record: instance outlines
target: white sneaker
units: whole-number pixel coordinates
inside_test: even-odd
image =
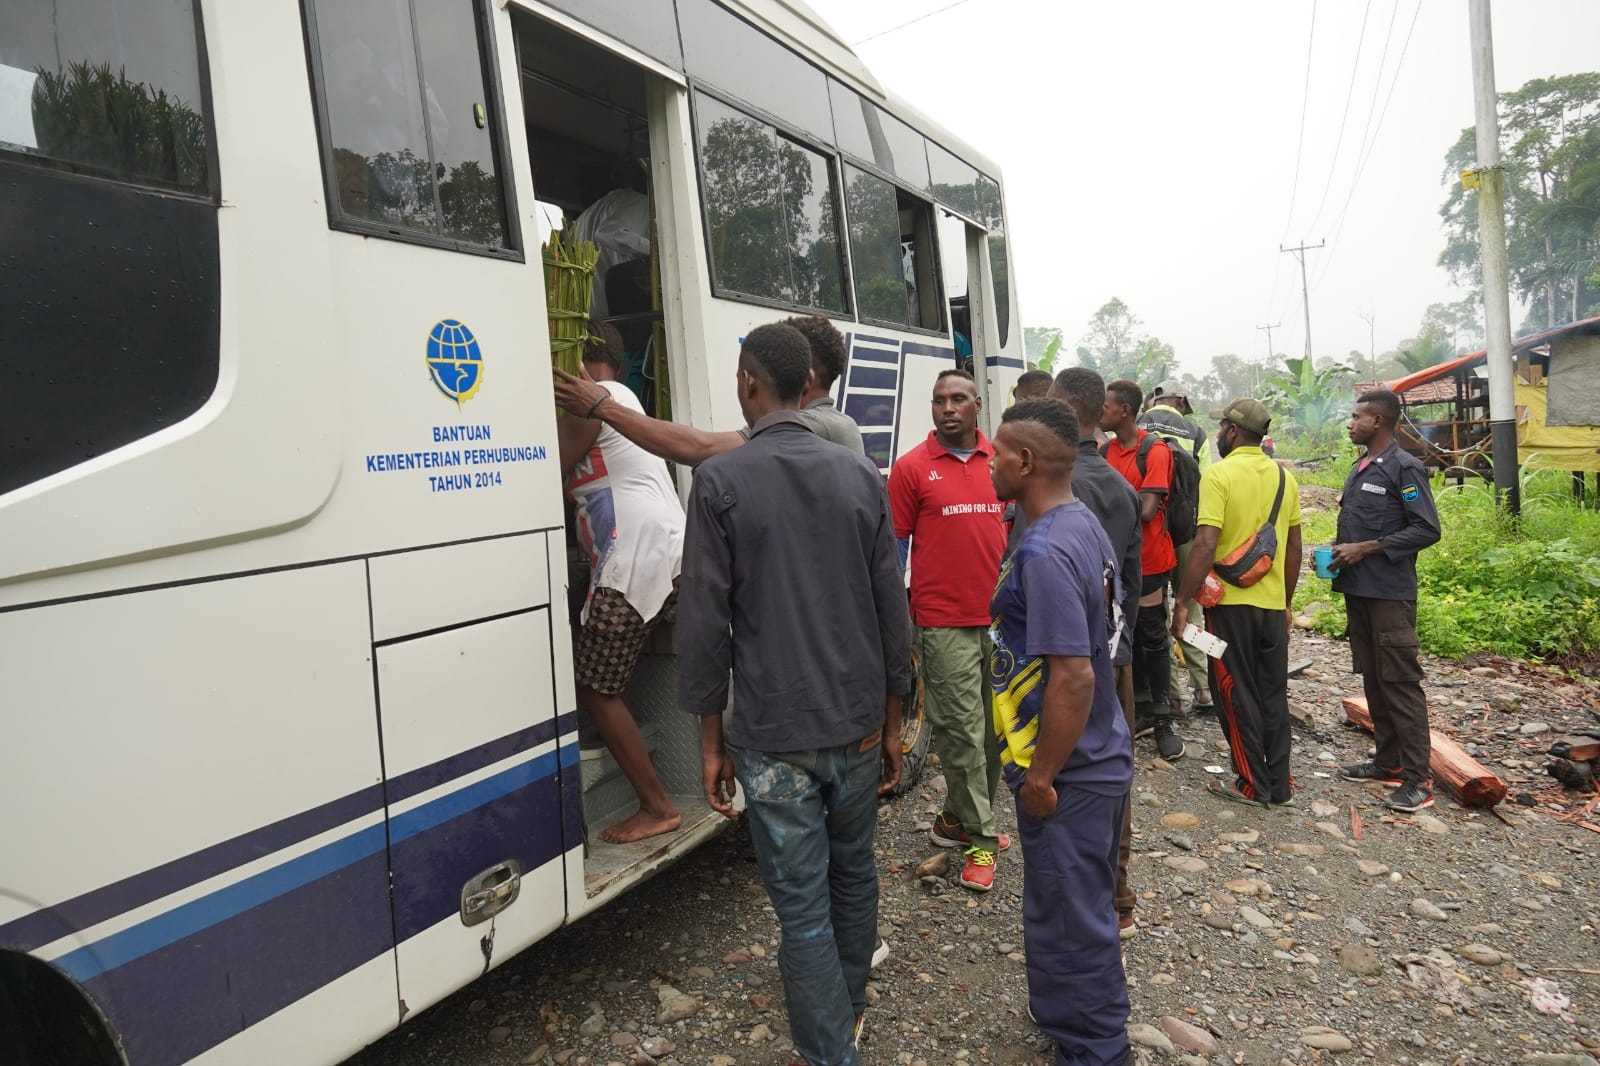
[[[890,957],[891,953],[891,949],[887,941],[880,938],[879,939],[871,957],[870,968],[874,970]]]

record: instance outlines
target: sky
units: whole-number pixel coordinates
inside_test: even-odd
[[[1414,335],[1427,304],[1464,296],[1436,263],[1445,239],[1440,223],[1445,152],[1474,118],[1466,4],[1460,0],[1234,0],[1222,5],[1171,0],[964,0],[951,8],[856,46],[857,53],[882,83],[995,161],[1003,171],[1021,319],[1027,326],[1061,326],[1073,345],[1100,304],[1117,295],[1143,320],[1144,330],[1174,345],[1183,368],[1201,373],[1215,354],[1267,355],[1263,324],[1274,323],[1273,349],[1299,355],[1306,344],[1298,265],[1279,245],[1328,243],[1307,256],[1314,355],[1341,357],[1374,344],[1363,314],[1371,314],[1379,353]],[[1600,69],[1600,3],[1595,0],[1500,0],[1494,6],[1496,80],[1502,93],[1537,77]],[[807,0],[819,14],[852,44],[948,5],[951,0]]]

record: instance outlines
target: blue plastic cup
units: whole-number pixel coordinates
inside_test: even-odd
[[[1315,573],[1321,578],[1330,580],[1336,576],[1336,572],[1332,569],[1333,552],[1331,546],[1318,546],[1313,550]]]

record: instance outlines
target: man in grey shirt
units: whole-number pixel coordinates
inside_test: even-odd
[[[751,438],[749,426],[736,431],[708,431],[691,426],[654,418],[607,401],[604,390],[591,381],[555,369],[555,395],[557,403],[570,414],[601,420],[638,446],[666,460],[690,466],[737,447]],[[795,316],[782,323],[796,329],[808,343],[810,372],[796,415],[815,435],[863,455],[864,447],[857,423],[835,405],[830,393],[845,364],[844,338],[828,319],[820,316]]]
[[[741,348],[737,378],[740,404],[751,429],[748,443],[701,463],[690,492],[676,633],[680,704],[701,718],[703,781],[708,804],[730,818],[734,774],[742,788],[758,863],[783,932],[779,959],[795,1046],[809,1063],[857,1065],[854,1031],[865,1010],[866,981],[877,933],[878,884],[873,849],[878,796],[894,787],[901,772],[901,698],[913,689],[909,614],[882,476],[868,460],[820,439],[800,416],[799,402],[810,370],[806,341],[788,325],[774,324],[753,329]],[[723,729],[732,672],[732,711]]]

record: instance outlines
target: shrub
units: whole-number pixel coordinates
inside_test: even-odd
[[[1448,658],[1486,652],[1521,658],[1586,658],[1600,654],[1600,513],[1581,507],[1561,490],[1566,475],[1538,475],[1527,482],[1522,520],[1517,523],[1495,510],[1492,488],[1479,482],[1458,490],[1435,481],[1434,490],[1441,514],[1443,539],[1419,555],[1418,631],[1423,648]],[[1327,582],[1307,574],[1294,597],[1297,611],[1314,612],[1318,603],[1328,605],[1314,618],[1314,628],[1328,635],[1343,636],[1345,622],[1342,604]],[[1319,514],[1306,526],[1307,549],[1332,539],[1331,522]]]

